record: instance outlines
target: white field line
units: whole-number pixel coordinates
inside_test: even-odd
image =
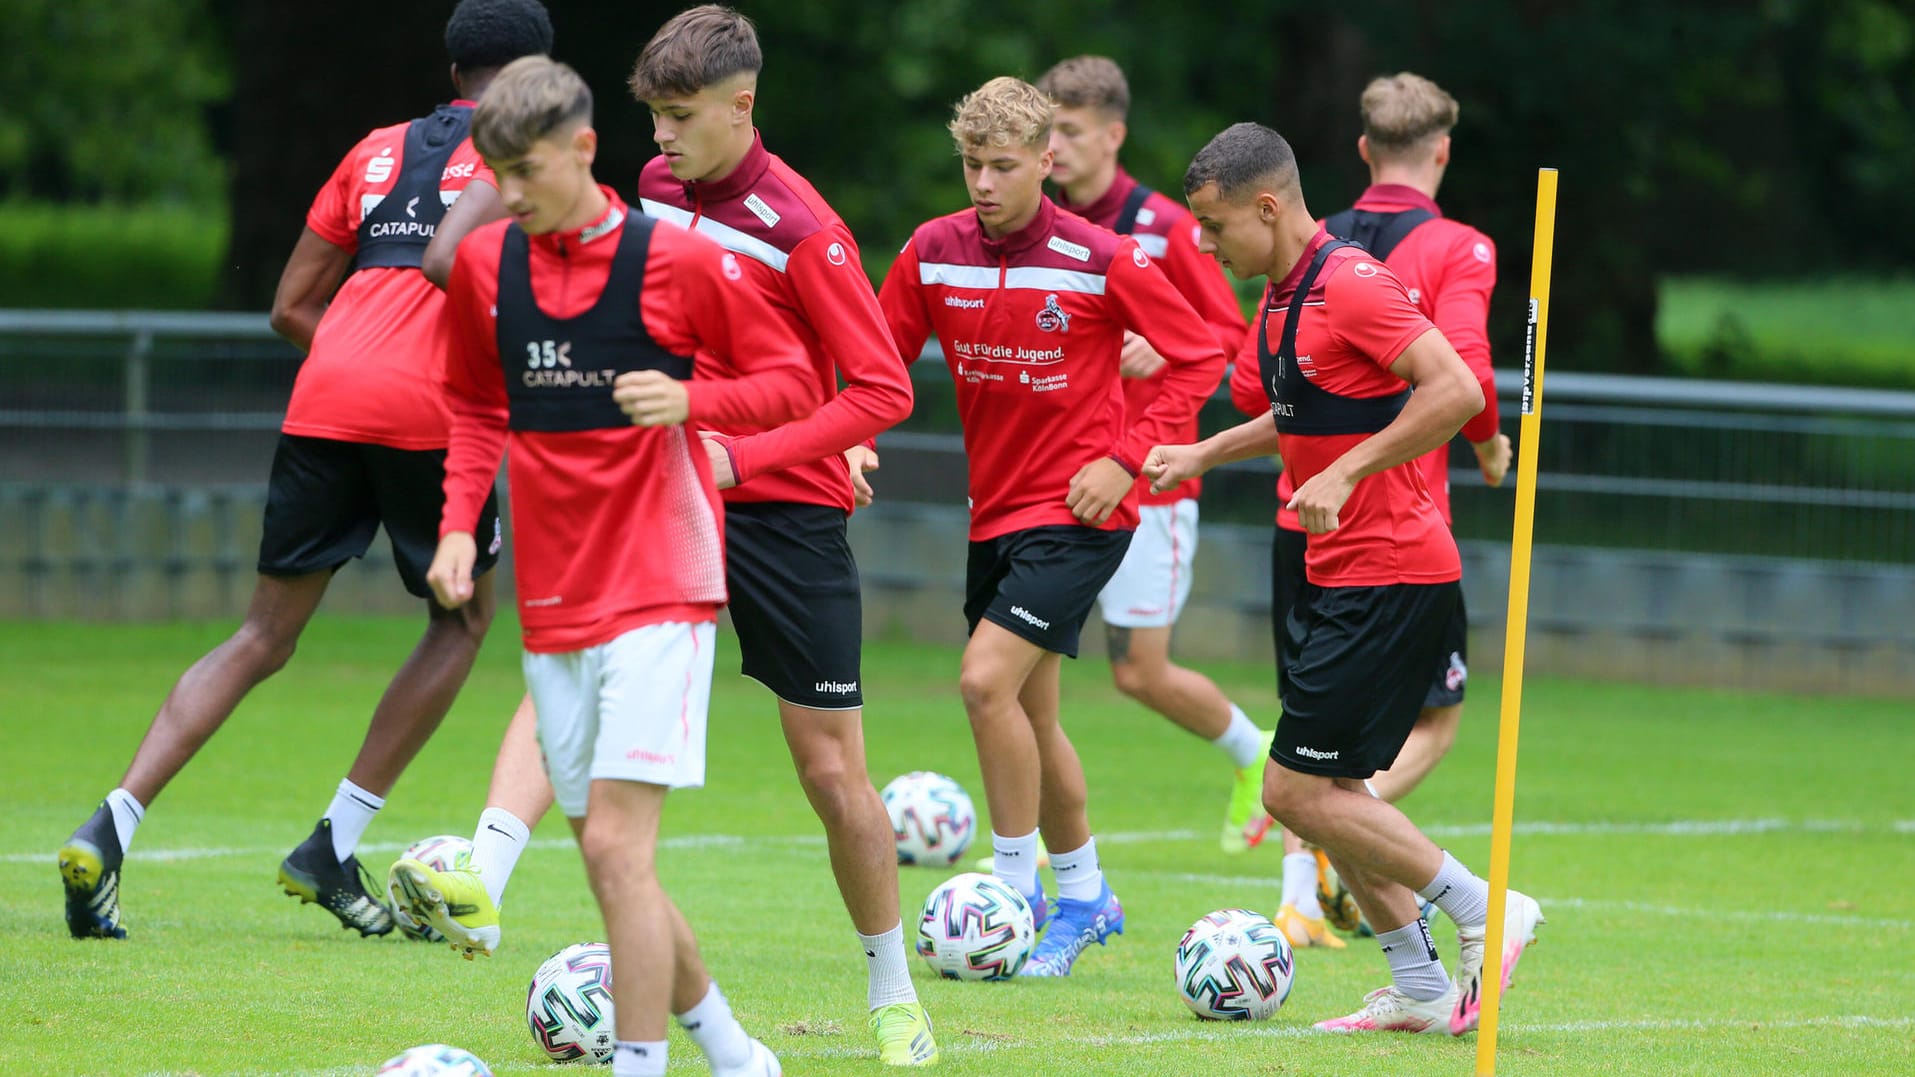
[[[1699,837],[1757,835],[1788,833],[1915,833],[1915,820],[1900,820],[1886,826],[1851,820],[1792,820],[1782,818],[1689,820],[1658,822],[1516,822],[1513,832],[1521,836],[1644,836]],[[659,844],[666,849],[759,846],[816,847],[825,843],[821,834],[753,837],[721,834],[667,836]],[[292,845],[269,847],[212,847],[136,850],[128,857],[136,861],[157,862],[187,861],[220,857],[284,855]],[[1172,830],[1112,832],[1096,836],[1104,845],[1158,843],[1209,840],[1215,835],[1209,830]],[[1487,823],[1429,825],[1423,831],[1438,839],[1487,836],[1491,831]],[[32,863],[53,859],[53,850],[0,854],[0,863]],[[361,850],[371,853],[396,853],[407,846],[385,842],[363,844]],[[533,839],[530,848],[570,848],[570,839]]]
[[[1103,1036],[1069,1036],[1033,1042],[1012,1037],[1001,1039],[975,1039],[960,1032],[940,1035],[940,1051],[953,1054],[987,1054],[999,1051],[1040,1047],[1053,1050],[1063,1044],[1097,1048],[1201,1042],[1292,1040],[1326,1036],[1307,1025],[1292,1023],[1192,1023],[1156,1032]],[[1907,1029],[1915,1026],[1915,1018],[1862,1015],[1765,1020],[1760,1018],[1658,1019],[1545,1023],[1506,1022],[1499,1030],[1505,1035],[1528,1036],[1724,1031],[1731,1030],[1788,1032],[1829,1029]],[[869,1057],[870,1049],[862,1042],[842,1046],[794,1047],[788,1043],[780,1049],[780,1059],[824,1059]],[[364,1068],[332,1067],[298,1071],[289,1077],[359,1077]],[[552,1073],[550,1063],[511,1062],[490,1067],[497,1073]],[[701,1058],[674,1056],[670,1069],[703,1071],[706,1067]],[[176,1071],[158,1071],[145,1077],[177,1077]],[[219,1077],[240,1077],[257,1071],[231,1071]]]
[[[1733,910],[1718,908],[1684,907],[1626,900],[1534,895],[1548,913],[1561,908],[1585,909],[1593,911],[1616,911],[1691,919],[1701,922],[1724,920],[1810,924],[1895,930],[1915,929],[1915,920],[1870,917],[1840,914],[1795,912],[1784,910]],[[1204,885],[1242,887],[1275,887],[1280,880],[1273,876],[1266,876],[1144,871],[1126,871],[1127,876]]]

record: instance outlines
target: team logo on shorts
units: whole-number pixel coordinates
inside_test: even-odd
[[[1044,308],[1036,314],[1036,325],[1042,332],[1068,332],[1070,316],[1060,305],[1056,293],[1047,294]]]
[[[1448,691],[1453,692],[1461,690],[1467,682],[1468,671],[1460,652],[1452,652],[1449,658],[1448,666],[1445,672],[1445,686]]]

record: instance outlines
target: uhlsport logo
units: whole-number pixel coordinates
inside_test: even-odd
[[[1051,292],[1046,298],[1044,307],[1036,315],[1036,325],[1042,332],[1068,332],[1070,316],[1060,305],[1057,294]]]
[[[858,692],[858,681],[843,682],[827,680],[814,683],[814,691],[823,694],[846,695]]]
[[[1037,628],[1047,630],[1051,627],[1051,623],[1047,620],[1040,619],[1021,606],[1013,605],[1010,609],[1010,614]]]
[[[1296,755],[1319,761],[1328,761],[1337,760],[1340,755],[1340,750],[1324,751],[1304,746],[1298,746],[1293,749]]]

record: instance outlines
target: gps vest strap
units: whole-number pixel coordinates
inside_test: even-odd
[[[531,286],[528,239],[518,225],[508,225],[500,251],[496,338],[510,405],[509,428],[522,431],[560,432],[625,427],[632,423],[612,398],[613,384],[619,374],[640,370],[660,370],[679,380],[690,380],[693,360],[667,351],[655,342],[644,324],[640,306],[646,264],[655,221],[641,214],[627,214],[607,280],[594,306],[574,318],[553,318],[539,309]]]
[[[1416,227],[1438,216],[1427,209],[1415,208],[1392,212],[1353,209],[1344,210],[1325,219],[1325,228],[1334,237],[1356,242],[1379,260],[1387,260],[1390,254]]]
[[[1127,196],[1113,225],[1112,231],[1122,235],[1132,234],[1138,212],[1154,191],[1138,183]]]
[[[1280,433],[1311,436],[1375,433],[1393,422],[1410,396],[1410,389],[1382,397],[1347,397],[1318,387],[1310,373],[1310,357],[1296,355],[1297,326],[1308,296],[1329,255],[1340,247],[1361,247],[1348,240],[1332,240],[1319,248],[1303,275],[1287,308],[1283,331],[1277,352],[1273,356],[1268,347],[1267,320],[1272,296],[1267,296],[1256,329],[1261,374]]]
[[[369,268],[419,268],[424,253],[448,207],[440,192],[445,167],[451,156],[467,138],[473,108],[463,105],[440,105],[431,116],[415,120],[408,126],[399,161],[400,175],[394,186],[360,221],[353,270]]]

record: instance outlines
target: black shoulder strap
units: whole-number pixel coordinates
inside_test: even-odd
[[[1392,213],[1348,209],[1326,218],[1324,227],[1332,236],[1356,242],[1376,257],[1386,261],[1394,248],[1416,228],[1437,216],[1427,209],[1414,208]]]
[[[1279,363],[1295,364],[1295,342],[1300,313],[1306,299],[1329,255],[1338,249],[1355,245],[1350,241],[1333,239],[1318,250],[1299,282],[1287,309],[1286,322],[1276,357]]]
[[[1131,234],[1135,226],[1137,214],[1153,191],[1138,183],[1126,197],[1112,230],[1121,235]]]

